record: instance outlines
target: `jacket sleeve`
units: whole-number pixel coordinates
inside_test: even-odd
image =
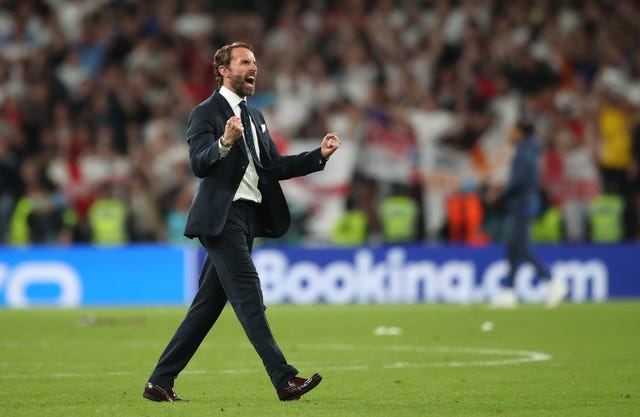
[[[202,178],[208,176],[218,163],[222,156],[219,151],[218,136],[212,119],[207,115],[204,107],[199,106],[193,109],[189,117],[187,128],[187,142],[189,146],[189,153],[192,171],[197,177]]]
[[[320,148],[294,155],[281,155],[271,137],[267,130],[268,142],[269,148],[267,149],[272,164],[266,169],[270,177],[279,181],[306,175],[315,172],[323,170],[326,164],[327,160],[321,155]],[[264,117],[261,112],[257,112],[262,122],[260,123],[265,123]]]
[[[295,155],[280,155],[274,143],[271,141],[270,153],[272,164],[269,170],[270,176],[278,180],[284,180],[309,174],[315,172],[323,170],[327,160],[321,155],[320,148],[311,151],[305,152]]]

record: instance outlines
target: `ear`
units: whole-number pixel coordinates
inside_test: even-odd
[[[218,72],[224,77],[226,77],[228,75],[229,71],[224,65],[220,65],[218,68]]]

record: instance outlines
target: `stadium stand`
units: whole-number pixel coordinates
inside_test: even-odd
[[[366,240],[378,240],[386,234],[379,206],[400,189],[418,207],[415,240],[450,240],[446,201],[462,192],[482,196],[481,189],[506,180],[511,151],[503,132],[522,110],[530,115],[544,144],[542,191],[555,211],[550,239],[575,241],[602,240],[593,206],[602,193],[619,196],[620,240],[640,239],[640,38],[640,5],[633,1],[512,2],[497,0],[424,1],[357,0],[343,1],[238,1],[12,0],[0,2],[0,242],[21,244],[37,242],[90,242],[97,235],[91,213],[105,189],[125,207],[127,230],[109,241],[179,241],[180,223],[196,184],[189,167],[184,135],[188,112],[216,88],[210,61],[216,48],[232,40],[243,40],[254,44],[259,63],[258,94],[251,99],[268,117],[272,135],[284,152],[302,141],[337,130],[352,146],[349,177],[332,186],[336,193],[304,197],[312,215],[298,217],[301,223],[321,218],[324,228],[298,226],[295,230],[314,230],[302,239],[331,242],[333,226],[352,210],[366,214]],[[496,219],[493,207],[482,207],[485,219]],[[342,204],[321,204],[327,197]]]

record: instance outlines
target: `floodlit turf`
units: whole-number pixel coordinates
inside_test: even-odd
[[[176,391],[191,402],[173,403],[154,403],[141,398],[143,385],[157,358],[184,313],[185,308],[46,310],[0,310],[0,387],[0,417],[83,416],[137,417],[246,416],[565,416],[640,416],[640,301],[600,304],[564,305],[554,311],[538,306],[522,306],[513,311],[490,310],[484,306],[318,306],[308,307],[278,306],[267,309],[275,335],[287,357],[305,376],[319,371],[324,377],[322,384],[300,401],[279,403],[255,353],[228,308],[176,384]],[[486,321],[493,324],[491,331],[480,328]]]

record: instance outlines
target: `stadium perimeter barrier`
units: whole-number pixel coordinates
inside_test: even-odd
[[[467,304],[485,302],[501,288],[507,269],[503,247],[495,245],[479,247],[415,244],[417,245],[364,246],[352,248],[264,246],[254,249],[254,260],[261,277],[265,304],[291,303],[296,304],[369,304],[444,303]],[[204,255],[202,250],[192,245],[139,244],[106,248],[87,245],[65,247],[37,246],[24,248],[0,247],[0,308],[185,305],[190,301],[196,289],[199,271]],[[636,263],[640,253],[640,246],[633,244],[610,245],[541,245],[536,248],[543,260],[549,264],[555,277],[567,281],[571,288],[569,299],[573,302],[600,302],[611,299],[640,297],[640,280],[637,275]],[[524,266],[516,276],[516,290],[522,300],[530,303],[543,302],[548,286],[536,278],[532,267]]]

